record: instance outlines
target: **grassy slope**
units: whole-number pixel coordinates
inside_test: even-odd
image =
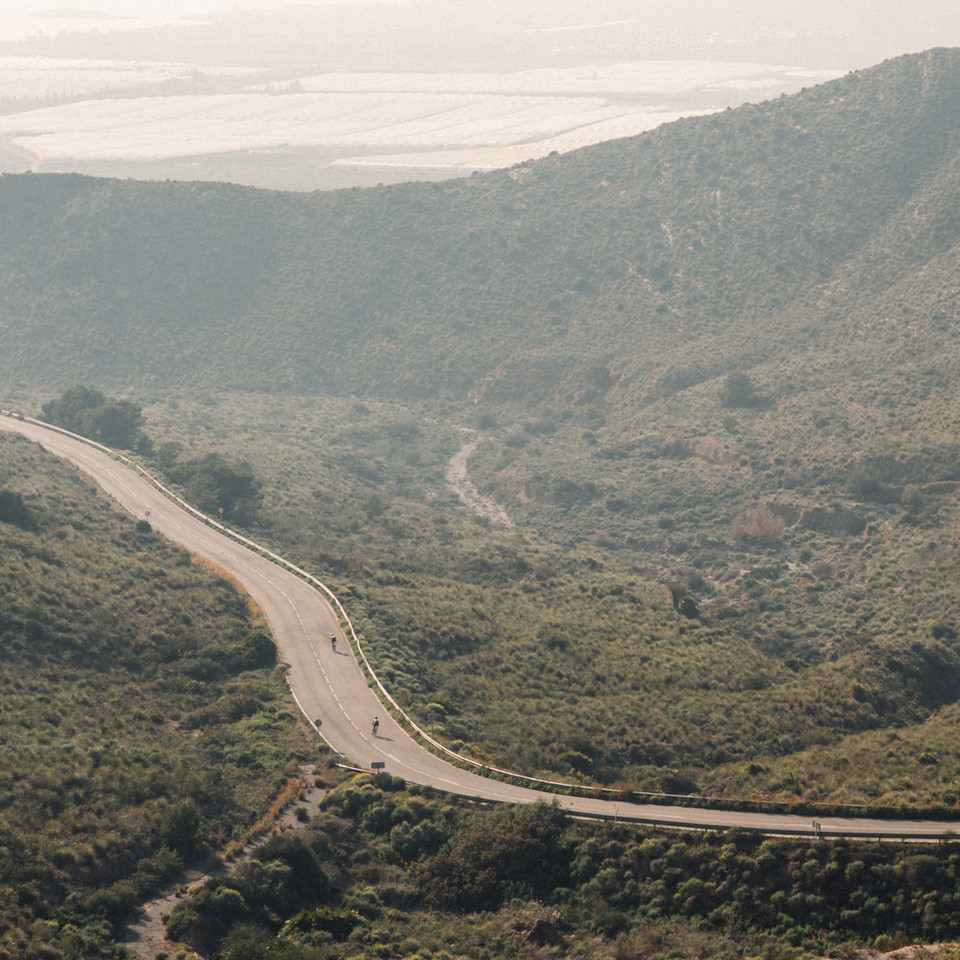
[[[183,860],[240,834],[260,817],[296,752],[307,748],[284,702],[285,687],[273,671],[269,644],[255,643],[251,612],[231,584],[192,563],[187,555],[152,532],[136,532],[132,519],[113,510],[87,481],[27,441],[0,435],[0,487],[21,494],[36,525],[35,531],[0,522],[0,592],[0,683],[4,705],[3,764],[0,773],[0,882],[6,891],[0,907],[0,947],[26,957],[46,940],[50,956],[110,953],[111,928],[146,892],[178,870]]]
[[[948,744],[952,713],[944,709],[942,744],[924,743],[932,728],[923,721],[954,698],[957,655],[949,625],[955,620],[957,597],[939,573],[951,560],[957,509],[950,498],[927,496],[918,517],[884,505],[852,504],[869,523],[860,533],[784,528],[770,545],[737,538],[726,523],[698,529],[699,504],[625,517],[620,508],[537,506],[549,519],[505,529],[478,521],[457,505],[443,485],[442,466],[459,441],[394,406],[233,395],[196,405],[186,399],[151,410],[151,418],[175,424],[179,441],[234,450],[252,461],[269,482],[260,533],[341,589],[392,687],[433,732],[527,771],[582,772],[609,782],[631,780],[647,788],[688,789],[693,783],[742,795],[756,790],[861,801],[935,798],[952,803],[957,757]],[[705,472],[724,469],[690,458],[665,460],[647,482],[662,489],[664,468],[695,497]],[[635,523],[640,533],[629,543],[564,536],[564,522]],[[689,620],[676,614],[653,579],[686,583],[700,602],[701,619]],[[882,730],[897,730],[893,748],[873,755],[851,778],[848,755]],[[345,555],[364,565],[361,573],[338,572],[329,560]],[[562,440],[556,435],[528,441],[545,459]],[[917,761],[932,750],[938,763]],[[749,424],[770,415],[750,413]],[[524,504],[512,508],[523,521]]]

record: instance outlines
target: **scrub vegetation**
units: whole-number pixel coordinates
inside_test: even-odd
[[[637,532],[621,544],[590,530],[583,508],[538,524],[536,503],[512,501],[513,529],[477,518],[461,505],[444,483],[444,466],[463,436],[393,404],[235,395],[198,402],[182,397],[148,408],[149,417],[171,427],[176,442],[236,452],[264,483],[264,501],[255,535],[330,583],[348,604],[382,680],[426,729],[463,753],[522,772],[638,790],[886,807],[935,805],[953,814],[960,757],[953,745],[958,659],[954,625],[958,598],[941,572],[952,563],[957,506],[951,493],[922,492],[919,508],[852,499],[841,476],[811,494],[807,523],[759,500],[752,475],[708,464],[694,456],[638,459],[625,480],[642,490],[624,506],[603,507],[603,523],[632,524]],[[535,460],[545,471],[582,468],[562,439],[572,431],[558,427]],[[488,454],[512,434],[513,427],[489,429],[470,467],[475,480],[483,475]],[[665,497],[662,475],[667,469],[678,490],[675,510],[642,506],[647,497]],[[710,502],[709,471],[728,474],[733,503]],[[803,490],[791,488],[791,503],[802,503]]]
[[[148,523],[118,513],[91,484],[29,442],[4,434],[0,436],[0,506],[14,502],[16,510],[0,509],[0,686],[3,703],[3,758],[0,780],[0,955],[23,958],[122,956],[115,942],[132,908],[188,864],[240,837],[259,819],[309,744],[289,709],[286,687],[276,667],[276,651],[259,615],[233,585],[151,531]]]
[[[279,194],[208,184],[114,182],[73,177],[2,177],[0,198],[23,229],[0,236],[0,373],[14,401],[35,412],[75,385],[124,398],[141,413],[150,441],[138,455],[180,491],[325,579],[346,604],[382,680],[417,721],[453,748],[498,765],[578,783],[761,803],[859,805],[875,811],[954,817],[960,800],[960,591],[955,578],[960,520],[957,259],[960,52],[943,50],[899,59],[785,99],[669,125],[647,135],[455,182],[309,195]],[[743,875],[722,876],[724,839],[685,839],[667,884],[661,855],[627,869],[613,852],[603,910],[627,914],[602,931],[619,957],[655,954],[643,936],[680,937],[680,913],[713,938],[760,934],[798,951],[824,940],[947,935],[952,848],[913,867],[867,845],[771,845],[776,866],[735,839],[729,858],[757,860]],[[459,835],[423,827],[438,843],[382,861],[374,844],[358,877],[417,884],[435,868],[455,900],[471,883],[451,860]],[[505,509],[513,526],[476,516],[446,484],[447,464],[469,439],[468,480]],[[8,483],[4,509],[19,537],[49,537],[25,490]],[[279,931],[278,904],[224,893],[224,916]],[[903,897],[932,894],[929,924],[910,898],[881,930],[877,905],[895,902],[876,877],[913,877]],[[301,925],[340,938],[354,911],[333,897]],[[440,880],[388,908],[473,911],[477,900],[433,901]],[[561,907],[560,878],[548,890],[506,889],[494,909],[509,911],[513,896]],[[834,860],[851,888],[849,900],[832,900],[814,885]],[[189,710],[202,731],[210,712],[177,692],[157,715]],[[200,930],[231,957],[227,926]],[[196,683],[240,683],[215,672]],[[219,821],[194,797],[202,823]],[[729,947],[708,939],[703,955]],[[244,777],[223,772],[232,790]]]
[[[175,908],[167,924],[168,935],[203,953],[230,960],[252,957],[291,960],[397,957],[425,960],[568,957],[654,958],[852,956],[854,943],[868,941],[881,951],[912,941],[957,937],[958,852],[954,843],[939,846],[768,839],[734,830],[724,834],[652,831],[621,825],[576,823],[546,804],[480,810],[419,789],[406,789],[389,775],[361,775],[347,779],[327,794],[306,831],[273,839],[230,877],[210,881]]]

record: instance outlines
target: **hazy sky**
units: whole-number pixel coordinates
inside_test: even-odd
[[[893,31],[907,25],[922,31],[926,19],[931,32],[949,20],[960,23],[957,0],[918,0],[912,3],[891,3],[886,0],[807,0],[788,2],[784,0],[633,0],[558,0],[554,7],[574,10],[587,20],[604,19],[606,11],[621,16],[633,9],[637,16],[661,17],[666,9],[675,14],[678,20],[695,19],[702,14],[711,19],[724,18],[743,23],[758,19],[770,22],[782,22],[786,29],[811,17],[821,21],[835,19],[839,30],[859,25],[866,29],[886,29]],[[63,12],[105,13],[110,15],[162,19],[209,11],[247,10],[273,8],[291,5],[328,6],[349,3],[415,3],[419,0],[80,0],[61,2],[54,0],[3,0],[1,13],[8,14]],[[490,0],[446,0],[451,9],[496,7]],[[543,0],[514,0],[511,6],[544,9]],[[931,43],[937,40],[931,33]]]
[[[59,0],[0,0],[0,39],[14,39],[13,18],[29,16],[35,32],[58,33],[64,21],[91,23],[90,29],[107,30],[101,15],[162,22],[193,14],[216,11],[277,9],[286,6],[324,7],[378,3],[406,4],[412,8],[428,8],[434,20],[485,27],[496,21],[511,21],[534,29],[542,23],[548,29],[573,29],[621,23],[644,23],[654,38],[670,35],[675,45],[685,37],[714,35],[718,43],[735,44],[747,35],[769,43],[772,56],[783,41],[790,41],[798,51],[823,51],[838,67],[867,66],[874,58],[912,52],[936,45],[960,46],[960,3],[956,0],[783,0],[513,0]],[[35,20],[36,13],[57,14]],[[3,21],[6,17],[8,33],[3,37]],[[135,24],[116,24],[127,31]]]
[[[239,9],[265,9],[288,5],[292,0],[91,0],[75,3],[59,3],[48,0],[3,0],[3,8],[5,13],[43,13],[47,11],[80,11],[101,12],[116,16],[148,17],[152,19],[181,16],[186,14]],[[297,4],[310,6],[327,5],[338,3],[384,2],[384,0],[296,0]]]
[[[110,31],[110,26],[97,13],[129,20],[112,26],[121,30],[167,22],[190,14],[303,7],[361,6],[374,3],[410,6],[412,22],[427,15],[434,24],[448,24],[451,31],[484,36],[513,23],[519,34],[544,31],[613,31],[610,38],[616,39],[616,23],[629,24],[628,30],[643,30],[642,44],[667,43],[655,55],[663,57],[695,55],[683,46],[714,43],[714,50],[700,52],[717,58],[730,48],[730,59],[744,59],[745,53],[764,62],[786,62],[781,57],[792,55],[794,64],[840,68],[865,67],[884,58],[940,45],[960,46],[960,3],[956,0],[779,0],[59,0],[0,0],[0,40],[13,40],[40,33],[51,35],[66,30]],[[57,14],[37,18],[38,13]]]

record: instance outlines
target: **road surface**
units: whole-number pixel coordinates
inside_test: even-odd
[[[132,469],[98,447],[30,421],[0,414],[0,429],[20,433],[75,464],[134,517],[148,520],[153,528],[190,551],[206,557],[238,579],[261,606],[272,631],[294,697],[309,722],[321,721],[317,730],[335,751],[363,768],[381,762],[385,770],[408,781],[473,798],[505,802],[555,801],[574,814],[674,826],[717,828],[740,827],[772,834],[931,839],[952,832],[960,833],[960,822],[824,817],[815,822],[804,816],[717,810],[556,795],[494,780],[460,769],[423,748],[395,722],[365,678],[327,598],[303,579],[220,532],[175,504]],[[379,731],[372,732],[373,717],[379,717]],[[335,651],[330,642],[330,634],[339,637]]]

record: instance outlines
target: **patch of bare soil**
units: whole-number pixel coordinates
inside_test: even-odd
[[[501,505],[490,499],[483,497],[467,477],[467,459],[480,440],[474,435],[469,434],[460,449],[448,462],[446,472],[446,481],[456,494],[462,503],[478,515],[492,521],[512,527],[514,523]]]

